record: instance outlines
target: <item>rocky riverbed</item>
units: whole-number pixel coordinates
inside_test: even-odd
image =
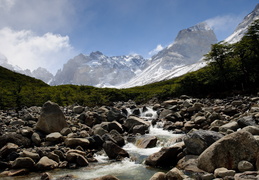
[[[117,102],[112,106],[105,106],[92,108],[75,105],[67,107],[61,107],[52,102],[48,101],[41,107],[27,107],[18,112],[10,110],[6,111],[0,110],[0,178],[17,177],[21,178],[34,173],[38,179],[80,179],[70,174],[59,177],[52,177],[50,170],[57,169],[77,169],[81,167],[87,167],[101,160],[96,155],[105,154],[112,161],[120,162],[126,159],[135,160],[129,152],[129,148],[125,148],[125,144],[130,143],[142,149],[154,148],[160,143],[161,148],[143,159],[145,166],[159,168],[162,172],[154,172],[149,179],[155,180],[188,179],[200,179],[204,180],[215,179],[259,179],[259,128],[258,124],[259,118],[259,96],[237,96],[224,99],[202,99],[192,98],[184,95],[179,98],[160,102],[153,101],[145,105],[137,105],[133,101],[125,102]],[[173,138],[166,140],[173,143],[162,143],[154,136],[145,136],[153,126],[159,127],[176,134],[184,134],[178,138]],[[106,175],[94,179],[118,179],[114,174]]]

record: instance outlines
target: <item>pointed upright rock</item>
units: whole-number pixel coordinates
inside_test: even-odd
[[[65,117],[58,104],[48,101],[43,105],[39,119],[36,125],[36,129],[44,132],[48,134],[54,132],[60,132],[63,128],[68,127]]]

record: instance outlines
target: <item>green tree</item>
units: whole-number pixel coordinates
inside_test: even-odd
[[[214,44],[212,45],[211,50],[208,54],[205,55],[205,61],[209,62],[209,66],[210,66],[212,71],[214,71],[215,75],[219,77],[219,81],[223,84],[223,87],[228,87],[228,83],[229,81],[228,77],[229,71],[229,58],[232,56],[233,52],[233,46],[226,43],[218,42],[220,43]]]

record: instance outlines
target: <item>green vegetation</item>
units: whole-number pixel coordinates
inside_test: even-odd
[[[125,89],[103,88],[97,88],[89,86],[64,85],[56,86],[50,86],[39,80],[10,71],[4,68],[0,67],[0,109],[14,108],[18,109],[27,106],[40,106],[48,100],[58,103],[60,105],[69,105],[75,103],[86,106],[109,105],[116,101],[127,101],[130,99],[134,100],[138,103],[143,103],[155,97],[160,100],[163,100],[185,94],[198,97],[230,95],[232,93],[257,92],[259,87],[259,19],[251,25],[246,34],[240,41],[234,44],[219,43],[212,45],[211,51],[205,55],[205,59],[208,63],[207,66],[197,71],[189,73],[180,77],[139,87]]]

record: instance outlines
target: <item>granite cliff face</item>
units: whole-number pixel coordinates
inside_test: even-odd
[[[207,24],[203,22],[187,29],[181,30],[173,43],[148,60],[138,55],[118,56],[108,57],[98,51],[94,52],[89,55],[85,55],[81,54],[70,60],[64,65],[62,70],[59,70],[51,84],[55,85],[60,84],[81,84],[102,87],[117,87],[129,82],[133,82],[133,85],[141,85],[161,80],[170,70],[176,67],[195,63],[205,54],[210,50],[211,44],[218,42],[213,31],[209,28]],[[143,80],[143,78],[148,80]]]
[[[50,84],[80,84],[96,86],[100,87],[111,86],[115,86],[119,84],[124,83],[128,81],[133,77],[140,71],[144,70],[146,60],[142,57],[138,55],[118,56],[109,57],[105,55],[98,51],[97,52],[93,52],[89,55],[80,54],[74,58],[69,60],[65,65],[64,63],[63,69],[58,71],[52,83]]]
[[[197,63],[203,56],[204,54],[208,53],[210,49],[212,44],[216,43],[217,41],[216,37],[212,29],[204,22],[203,22],[194,26],[180,31],[177,36],[174,42],[167,47],[162,50],[157,54],[152,57],[147,68],[137,76],[133,78],[127,83],[120,87],[130,87],[135,86],[142,85],[163,80],[172,75],[176,74],[181,71],[184,66],[187,67],[187,72],[192,69],[196,69],[201,67],[205,64],[200,64],[194,67],[191,64]]]

